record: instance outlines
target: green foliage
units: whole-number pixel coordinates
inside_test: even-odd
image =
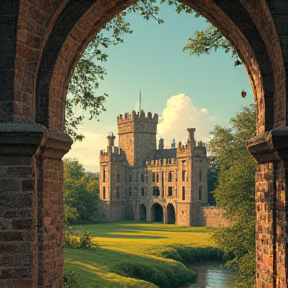
[[[70,223],[81,220],[92,220],[95,212],[97,208],[97,203],[99,195],[99,183],[97,178],[91,175],[86,175],[82,166],[77,160],[73,159],[64,159],[64,197],[65,219],[65,223]]]
[[[219,164],[217,160],[217,157],[213,156],[209,156],[208,159],[208,173],[207,178],[208,198],[208,203],[211,205],[216,205],[216,203],[213,191],[215,190],[218,184],[218,180],[219,176],[220,168]]]
[[[184,264],[189,263],[197,263],[203,261],[207,261],[222,260],[223,253],[217,248],[215,247],[189,247],[182,245],[176,245],[178,246],[173,246],[168,250],[163,252],[162,255],[166,258],[175,260],[180,262]]]
[[[64,269],[64,288],[77,288],[79,287],[77,283],[77,276],[75,272],[71,270]]]
[[[89,231],[85,229],[79,237],[72,235],[72,233],[71,232],[66,230],[64,234],[64,241],[63,246],[64,248],[83,249],[97,248],[98,246],[98,244],[92,242],[92,238]]]
[[[215,233],[215,238],[220,249],[224,252],[224,256],[228,259],[227,266],[231,267],[238,270],[238,280],[237,287],[251,287],[254,281],[255,269],[255,202],[255,163],[253,157],[247,154],[245,146],[245,141],[251,138],[255,135],[255,116],[254,105],[250,107],[245,107],[230,121],[231,127],[225,128],[219,126],[215,126],[210,144],[210,148],[217,160],[220,170],[217,189],[216,187],[214,194],[217,204],[225,210],[225,216],[232,224],[230,227],[222,228]]]
[[[157,260],[157,265],[153,265],[153,261],[146,262],[140,259],[140,261],[136,261],[130,262],[128,258],[125,262],[125,260],[119,265],[115,265],[112,269],[119,274],[127,277],[131,277],[144,280],[154,284],[160,287],[167,288],[178,287],[181,285],[186,285],[195,281],[197,274],[197,272],[186,268],[183,264],[175,261],[168,263]]]
[[[189,38],[189,43],[184,46],[183,51],[189,51],[191,55],[197,55],[199,56],[203,54],[210,54],[211,50],[217,52],[218,48],[222,49],[227,53],[232,51],[232,56],[238,58],[234,62],[234,67],[242,64],[243,63],[239,60],[237,51],[231,44],[222,34],[216,27],[211,24],[210,23],[204,31],[195,31],[195,37]]]

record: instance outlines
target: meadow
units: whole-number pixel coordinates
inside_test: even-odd
[[[119,222],[115,223],[105,223],[82,225],[76,225],[72,226],[74,235],[79,235],[86,229],[90,231],[93,242],[97,244],[97,248],[93,249],[64,249],[65,265],[64,269],[66,272],[71,271],[75,272],[78,285],[72,287],[94,288],[127,287],[151,288],[159,287],[168,288],[185,287],[194,282],[197,276],[195,271],[186,268],[185,264],[195,262],[209,260],[217,260],[221,257],[212,238],[213,230],[205,227],[183,227],[175,225],[167,225],[152,223]]]

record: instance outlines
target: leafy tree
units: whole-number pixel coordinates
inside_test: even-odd
[[[214,192],[214,195],[218,206],[222,207],[225,211],[225,216],[231,223],[230,227],[223,228],[216,232],[215,237],[216,241],[228,259],[227,266],[237,269],[238,271],[237,287],[250,287],[254,284],[255,266],[255,221],[256,217],[255,212],[255,162],[252,156],[248,155],[245,146],[245,141],[251,138],[255,135],[255,115],[254,106],[243,108],[236,117],[231,119],[229,128],[224,128],[217,125],[211,133],[212,138],[210,144],[210,149],[216,158],[220,169],[218,185]]]
[[[98,179],[90,175],[86,175],[82,166],[77,160],[73,159],[64,159],[64,200],[65,216],[66,222],[74,222],[78,220],[89,220],[93,219],[93,216],[97,206],[97,202],[99,193]]]
[[[216,189],[218,183],[218,179],[220,170],[220,168],[219,164],[217,160],[217,157],[213,156],[209,156],[208,159],[208,175],[207,179],[208,197],[208,203],[211,205],[215,205],[216,203],[213,191]]]
[[[204,31],[195,31],[195,37],[189,38],[189,43],[184,46],[183,51],[189,51],[191,56],[195,55],[199,56],[203,54],[210,54],[211,50],[217,51],[218,48],[223,49],[225,53],[232,52],[232,57],[236,58],[234,62],[235,67],[236,66],[243,64],[239,59],[238,55],[237,50],[222,34],[216,27],[209,23]],[[196,18],[200,15],[196,13]]]

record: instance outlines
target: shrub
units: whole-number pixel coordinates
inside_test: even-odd
[[[156,260],[152,265],[151,261],[146,262],[140,261],[135,262],[131,263],[127,261],[128,262],[122,262],[114,267],[114,271],[122,276],[135,278],[147,281],[156,285],[162,288],[167,288],[178,287],[182,285],[186,285],[194,282],[197,276],[197,272],[193,270],[187,268],[181,263],[174,261],[169,262]]]
[[[84,249],[97,248],[98,246],[98,244],[92,242],[92,239],[89,231],[88,230],[84,230],[80,236],[80,237],[75,236],[70,233],[72,232],[66,231],[65,230],[64,236],[64,240],[63,247],[65,248]]]
[[[75,272],[70,270],[69,271],[64,269],[64,288],[78,288],[79,286],[77,284],[77,277]]]
[[[190,263],[204,261],[222,260],[222,257],[223,253],[221,253],[219,249],[212,247],[197,247],[199,248],[194,247],[178,246],[172,246],[171,249],[162,253],[162,256],[166,258],[175,260],[185,264],[186,263]]]

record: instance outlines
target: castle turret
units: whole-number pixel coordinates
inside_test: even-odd
[[[195,148],[196,142],[194,136],[196,129],[197,128],[189,128],[187,129],[188,133],[188,143],[191,143],[193,148],[194,146]]]
[[[160,138],[159,143],[159,147],[158,148],[159,150],[163,150],[164,148],[164,139]]]
[[[107,137],[108,141],[108,145],[109,147],[113,147],[114,145],[114,141],[116,137],[112,134],[114,133],[109,133],[109,135]]]

